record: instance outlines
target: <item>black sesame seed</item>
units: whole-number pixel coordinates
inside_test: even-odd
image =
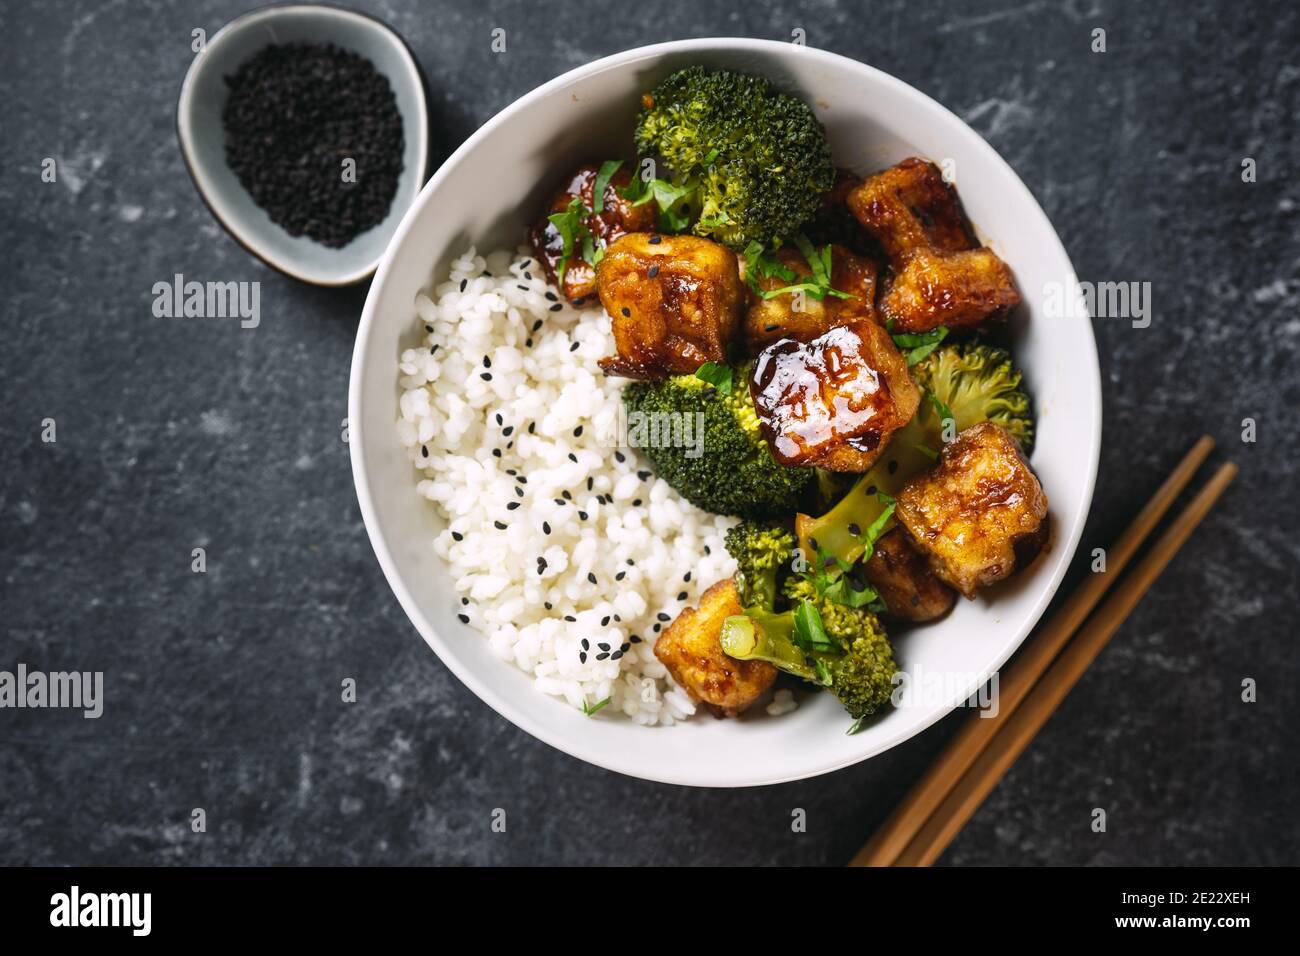
[[[620,659],[624,656],[624,652],[621,650],[613,652],[610,659],[615,661]]]
[[[552,302],[558,301],[556,295],[552,292],[548,290],[544,295],[546,299]],[[537,324],[540,325],[540,319]]]
[[[549,311],[554,312],[560,311],[563,305],[557,302],[549,307]]]
[[[780,326],[775,324],[770,324],[765,326],[765,332],[773,332],[779,329]]]
[[[542,525],[543,530],[545,535],[551,535],[551,527],[547,521],[544,521]]]
[[[639,470],[637,474],[638,479],[642,481],[647,481],[652,477],[652,473],[647,470]]]
[[[657,620],[664,622],[668,622],[672,618],[664,612],[659,612],[656,616]]]
[[[459,290],[460,292],[464,292],[467,286],[467,279],[462,279],[460,283]]]
[[[626,653],[630,648],[630,643],[626,642],[620,646],[619,651]]]
[[[662,241],[662,237],[658,235],[654,235],[647,241],[652,245],[657,245]]]
[[[677,600],[683,602],[687,600],[688,594],[686,591],[681,591],[677,596]]]
[[[590,641],[586,638],[581,639],[581,646],[583,650],[590,650]]]
[[[569,460],[575,463],[577,463],[578,460],[575,454],[571,452],[568,455]]]
[[[866,495],[875,495],[877,492],[877,486],[871,484],[866,490]]]
[[[423,445],[421,447],[421,456],[424,458],[428,458],[429,454],[427,446]]]
[[[630,643],[634,644],[641,643],[643,639],[639,636],[634,634],[629,637]]]
[[[566,489],[567,490],[562,490],[561,494],[564,499],[568,500],[572,500],[572,496],[570,492]]]
[[[815,538],[809,537],[809,544],[813,551],[815,552],[819,551],[819,547]]]
[[[561,506],[565,505],[565,500],[562,498],[555,498],[554,501],[556,505]]]
[[[689,571],[683,575],[683,581],[688,583],[691,579],[692,575],[693,574]]]
[[[621,622],[622,620],[621,616],[617,613],[613,615],[613,618],[615,622]]]
[[[610,644],[603,642],[599,642],[597,645],[598,648],[603,651],[608,651],[611,649]]]
[[[543,320],[539,319],[533,323],[532,330],[534,332],[540,329],[543,324]]]
[[[910,599],[912,606],[917,606],[920,602],[920,596],[916,594],[913,594]]]
[[[610,657],[610,654],[606,652],[603,652],[596,655],[596,660],[599,661],[604,660]]]
[[[530,271],[525,271],[524,275],[527,280],[532,281],[533,277]],[[527,260],[522,264],[526,267],[531,264],[531,260]]]
[[[892,475],[897,471],[898,465],[897,460],[892,460],[888,462],[888,473]]]
[[[634,563],[632,559],[628,558],[625,563],[630,567],[634,566]]]
[[[711,555],[711,548],[706,544],[703,548],[704,553],[706,556]]]
[[[587,488],[589,492],[593,489],[594,481],[593,477],[589,476],[587,480]]]
[[[433,327],[430,325],[426,324],[425,327],[426,332],[431,334],[433,331]]]
[[[513,501],[506,504],[507,510],[517,510],[520,506],[520,502]]]
[[[576,307],[584,305],[587,299],[585,295],[574,300],[572,300],[572,304]]]
[[[498,520],[494,520],[494,526],[499,530],[507,530],[508,525]]]
[[[576,341],[571,344],[569,351],[572,352],[576,351],[580,346],[579,342]]]
[[[553,609],[553,606],[551,602],[544,602],[545,609],[549,611]]]
[[[506,448],[510,450],[513,446],[513,441],[509,441],[511,442],[508,442]]]
[[[855,523],[848,523],[847,529],[852,536],[856,537],[860,536],[861,532],[860,526]]]
[[[621,314],[625,317],[630,317],[631,315],[630,309],[624,306],[621,310]]]
[[[626,576],[626,571],[619,571],[615,576],[615,581],[622,581]]]
[[[430,356],[435,355],[439,347],[439,344],[435,344],[430,347]]]
[[[529,287],[526,285],[521,283],[517,283],[517,288],[524,291],[528,291]]]
[[[535,434],[536,423],[531,421],[528,427],[528,432],[531,434]]]
[[[498,448],[492,450],[493,457],[500,458],[502,457],[502,450]]]
[[[533,339],[531,338],[527,338],[525,344],[527,348],[533,348]]]
[[[489,356],[484,355],[482,361],[485,368],[491,368],[491,361]]]
[[[460,621],[465,624],[469,624],[470,620],[468,616],[462,613],[456,615]]]
[[[503,437],[508,437],[512,434],[514,430],[514,426],[507,426],[502,430]]]
[[[484,276],[489,278],[493,278],[493,274],[490,272],[485,270],[483,274]]]
[[[494,417],[497,424],[500,425],[504,424],[503,416],[498,412]]]
[[[658,276],[660,269],[659,265],[656,264],[651,266],[648,271],[647,274],[649,278],[654,278]]]
[[[638,498],[633,500],[632,504],[634,507],[638,507],[642,505],[642,499]]]
[[[654,624],[652,629],[653,633],[660,633],[661,629],[662,629],[662,625],[658,623]]]
[[[580,437],[583,432],[583,427],[584,426],[580,425],[574,428],[573,433],[574,437]]]
[[[467,597],[461,597],[462,605],[468,605],[469,603],[469,598]]]
[[[578,514],[581,520],[585,521],[588,520],[588,512],[581,510],[579,510]]]
[[[610,621],[611,620],[609,616],[604,616],[601,622],[601,626],[604,627],[608,626]]]
[[[580,651],[579,658],[581,663],[586,663],[587,657],[587,651]]]
[[[524,497],[524,490],[517,485],[513,488],[518,497]]]
[[[597,584],[597,579],[594,573],[588,572],[587,578],[592,585]]]
[[[616,451],[615,456],[616,460],[620,463],[624,463],[626,460],[626,458],[621,451]]]
[[[576,617],[569,615],[565,615],[564,618],[565,621],[571,623],[576,623]]]
[[[481,379],[485,381],[492,381],[492,376],[490,372],[484,372],[480,374]]]
[[[453,530],[452,535],[453,539],[458,542],[463,540],[464,535],[460,533]]]

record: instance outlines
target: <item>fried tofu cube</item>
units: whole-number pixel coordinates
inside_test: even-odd
[[[920,393],[910,376],[906,362],[883,327],[868,321],[837,327],[804,344],[789,338],[775,343],[762,352],[755,363],[750,386],[761,429],[777,461],[788,466],[816,466],[832,471],[865,472],[883,451],[891,434],[910,420],[919,405]]]
[[[766,661],[744,661],[731,658],[723,650],[720,643],[722,625],[727,617],[744,613],[734,584],[729,578],[712,585],[701,597],[699,608],[685,608],[658,638],[653,652],[679,685],[718,716],[736,716],[760,698],[776,679],[777,669]]]
[[[978,245],[955,192],[934,164],[912,157],[869,178],[849,193],[847,203],[861,224],[874,235],[890,260],[890,274],[884,283],[878,313],[899,332],[920,333],[939,327],[965,327],[1002,317],[1021,300],[1009,268],[993,251]]]
[[[869,259],[858,256],[841,246],[831,246],[831,287],[853,297],[845,299],[829,295],[819,301],[805,293],[784,293],[768,298],[753,295],[743,323],[745,341],[751,355],[783,337],[806,342],[834,327],[861,321],[875,321],[876,265]],[[761,289],[769,291],[806,281],[811,275],[811,269],[804,255],[795,248],[785,247],[776,252],[776,258],[795,276],[791,280],[771,275],[756,282]]]
[[[556,225],[548,219],[549,215],[564,212],[576,196],[588,212],[581,220],[590,234],[594,248],[605,248],[621,236],[631,232],[653,229],[657,223],[654,203],[635,206],[617,192],[631,181],[631,172],[626,166],[616,170],[603,191],[602,210],[597,214],[594,203],[595,183],[599,169],[596,165],[584,165],[577,170],[564,188],[554,196],[545,213],[530,231],[530,244],[535,255],[542,265],[550,282],[558,287],[571,302],[581,305],[595,293],[595,269],[582,257],[581,242],[575,242],[565,263],[563,281],[559,278],[560,265],[564,259],[564,239]]]
[[[609,246],[597,269],[597,287],[601,302],[611,317],[617,355],[601,360],[606,373],[634,378],[659,378],[671,374],[692,374],[705,362],[725,362],[727,345],[737,332],[746,295],[735,254],[723,245],[696,236],[670,236],[638,232],[621,237]]]
[[[913,157],[868,178],[848,193],[847,203],[861,224],[875,236],[887,256],[892,260],[917,249],[930,249],[953,252],[976,248],[976,243],[954,188],[944,180],[939,168],[929,161]]]
[[[988,248],[942,254],[925,249],[909,254],[890,280],[887,291],[880,301],[880,315],[898,330],[913,333],[927,332],[941,326],[953,327],[970,326],[1002,316],[1021,300],[1008,266]]]
[[[897,496],[896,517],[928,560],[933,573],[970,599],[978,589],[1009,577],[1016,569],[1032,561],[1045,542],[1048,530],[1047,499],[1039,482],[1025,460],[1017,441],[1000,426],[987,421],[967,428],[944,448],[937,468],[908,482]]]
[[[919,623],[937,619],[948,613],[955,603],[956,593],[933,574],[926,559],[915,546],[904,528],[896,526],[877,540],[871,556],[863,566],[863,573],[868,583],[874,587],[885,604],[889,615],[900,620]]]

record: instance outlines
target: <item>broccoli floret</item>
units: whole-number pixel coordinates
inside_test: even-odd
[[[835,172],[824,129],[806,103],[780,92],[762,78],[727,70],[710,71],[695,65],[672,74],[647,96],[634,133],[639,153],[661,157],[678,186],[690,182],[698,185],[698,215],[692,231],[740,250],[753,240],[766,247],[779,238],[789,238],[817,211],[822,195],[833,185]]]
[[[897,669],[888,638],[876,615],[864,607],[856,608],[828,601],[805,576],[791,576],[783,587],[784,596],[793,603],[791,609],[780,613],[759,608],[747,608],[745,614],[726,618],[719,638],[724,651],[738,660],[765,660],[784,671],[831,690],[852,717],[858,720],[875,712],[890,701]]]
[[[802,494],[814,478],[811,468],[785,468],[775,460],[761,432],[748,386],[748,368],[733,369],[732,386],[726,394],[693,375],[678,375],[659,381],[635,381],[623,389],[631,443],[640,446],[660,477],[696,506],[714,513],[757,519],[796,511]]]
[[[945,440],[973,425],[990,420],[1000,425],[1019,440],[1027,456],[1032,449],[1035,424],[1029,396],[1021,384],[1022,377],[1006,350],[979,343],[968,342],[942,344],[911,369],[914,380],[926,396],[913,419],[895,434],[885,452],[838,503],[818,519],[799,514],[795,529],[801,546],[811,555],[830,554],[849,567],[864,553],[864,533],[884,514],[892,499],[908,481],[932,467]],[[953,423],[945,436],[943,409],[952,414]],[[882,530],[892,525],[892,517]]]
[[[741,605],[773,609],[778,593],[778,579],[781,571],[789,567],[793,558],[794,540],[791,532],[779,526],[750,521],[744,521],[727,531],[724,542],[727,551],[737,561],[738,569],[734,578]]]

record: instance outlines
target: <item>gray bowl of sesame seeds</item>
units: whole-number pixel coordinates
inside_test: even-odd
[[[232,20],[206,42],[187,72],[178,102],[177,129],[182,155],[203,201],[233,238],[272,267],[301,281],[324,286],[342,286],[369,279],[426,177],[429,151],[427,110],[422,76],[407,46],[391,28],[369,16],[340,8],[310,5],[285,5],[257,9]]]

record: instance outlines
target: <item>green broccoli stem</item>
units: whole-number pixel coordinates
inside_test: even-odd
[[[942,445],[941,427],[938,417],[923,406],[909,423],[896,433],[883,454],[838,503],[821,517],[814,518],[803,514],[796,516],[796,531],[799,545],[809,563],[816,566],[821,554],[828,554],[849,567],[862,556],[865,546],[862,536],[888,505],[878,495],[895,496],[910,479],[931,468]],[[891,517],[884,530],[891,528],[896,521]]]
[[[729,616],[724,622],[720,635],[721,646],[727,655],[738,660],[761,660],[769,662],[781,670],[810,681],[817,681],[815,669],[807,664],[805,652],[793,642],[794,623],[792,611],[773,613],[750,607],[745,614]]]

